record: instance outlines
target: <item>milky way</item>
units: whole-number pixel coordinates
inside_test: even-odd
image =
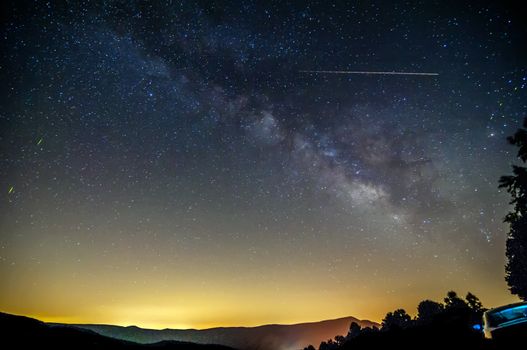
[[[443,1],[362,3],[257,3],[108,1],[97,3],[15,3],[6,6],[2,22],[0,140],[0,309],[50,320],[193,327],[304,321],[348,315],[379,320],[391,309],[405,306],[411,314],[419,300],[439,298],[448,290],[473,291],[488,307],[512,300],[504,281],[504,243],[507,227],[501,221],[508,209],[508,195],[497,190],[498,177],[508,172],[516,151],[505,143],[527,114],[526,27],[517,9],[485,2],[445,5]],[[315,74],[300,71],[401,72],[433,72],[434,76],[357,74]]]

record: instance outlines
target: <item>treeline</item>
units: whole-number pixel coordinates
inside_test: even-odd
[[[450,290],[442,302],[427,300],[421,301],[417,307],[417,315],[414,319],[403,309],[398,309],[392,312],[387,313],[382,322],[380,329],[376,327],[367,327],[363,328],[355,322],[352,323],[346,335],[338,335],[331,339],[322,342],[317,349],[322,350],[367,349],[393,348],[398,349],[436,349],[440,348],[457,349],[492,349],[491,344],[485,340],[481,329],[482,317],[485,309],[479,299],[473,293],[468,293],[464,299],[458,296],[456,292]],[[312,344],[303,350],[317,350]]]

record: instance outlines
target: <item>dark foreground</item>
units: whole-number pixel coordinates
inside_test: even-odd
[[[127,349],[204,350],[234,350],[234,348],[220,345],[208,345],[174,341],[165,341],[149,344],[141,344],[104,336],[92,331],[71,326],[57,325],[52,325],[30,318],[0,313],[1,348],[8,349],[110,349],[114,350]],[[450,318],[439,319],[427,325],[416,326],[406,329],[392,329],[388,331],[363,332],[357,336],[340,343],[321,344],[320,350],[403,349],[422,349],[426,350],[437,349],[469,349],[482,350],[523,349],[527,343],[526,334],[521,335],[521,339],[504,339],[500,342],[485,339],[480,332],[468,329],[463,321]],[[297,349],[281,349],[275,350],[297,350]]]
[[[30,318],[0,313],[0,322],[1,338],[0,347],[4,349],[78,349],[82,350],[86,349],[107,349],[118,350],[123,349],[130,350],[153,349],[176,350],[233,350],[233,348],[219,345],[208,345],[171,341],[166,341],[150,344],[140,344],[128,341],[120,340],[100,335],[92,331],[67,326],[49,325],[43,322]]]
[[[514,339],[504,339],[499,342],[492,340],[486,339],[477,334],[459,333],[443,333],[439,330],[431,329],[417,329],[394,332],[381,333],[369,336],[362,336],[339,347],[333,348],[340,350],[385,349],[422,349],[426,350],[435,349],[460,349],[491,350],[524,349],[527,345],[525,338],[522,340]],[[326,348],[331,350],[331,347]]]
[[[481,331],[468,326],[465,318],[453,318],[449,315],[441,315],[428,324],[415,325],[405,329],[395,328],[384,331],[366,331],[353,338],[343,339],[342,343],[332,342],[321,344],[318,350],[354,350],[391,349],[416,350],[447,349],[496,350],[519,349],[527,348],[527,331],[525,327],[519,332],[510,333],[498,340],[486,339]],[[315,349],[308,346],[307,350]]]

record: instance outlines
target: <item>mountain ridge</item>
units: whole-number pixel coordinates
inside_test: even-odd
[[[144,330],[159,331],[171,330],[184,331],[202,331],[220,329],[250,329],[274,326],[293,326],[315,324],[319,324],[317,323],[352,319],[350,320],[354,321],[368,323],[380,327],[380,324],[374,321],[365,319],[361,319],[351,316],[345,316],[334,318],[315,321],[310,321],[294,323],[273,323],[251,326],[219,326],[203,328],[172,328],[168,327],[164,328],[158,328],[142,327],[134,324],[128,325],[121,325],[102,323],[69,323],[47,322],[45,323],[52,325],[65,325],[82,327],[83,326],[109,326],[127,328],[135,328]],[[20,317],[26,317],[25,315]]]
[[[201,344],[218,344],[232,347],[242,350],[279,350],[300,349],[310,344],[317,345],[339,334],[346,335],[351,323],[355,322],[364,327],[379,327],[378,323],[367,320],[361,320],[352,316],[327,320],[306,322],[291,324],[270,324],[255,326],[214,327],[202,329],[174,329],[170,328],[160,329],[143,328],[134,325],[126,326],[121,326],[102,324],[69,324],[73,326],[94,331],[100,334],[114,338],[145,344],[170,340],[191,342]]]
[[[0,328],[2,331],[2,346],[9,348],[20,349],[26,348],[33,349],[51,349],[64,350],[68,349],[91,350],[95,349],[106,350],[140,350],[153,348],[167,350],[235,350],[232,348],[220,345],[210,344],[196,344],[188,342],[170,341],[155,342],[150,344],[141,344],[129,341],[105,336],[86,328],[81,328],[70,325],[56,324],[49,324],[30,317],[16,315],[0,312]]]

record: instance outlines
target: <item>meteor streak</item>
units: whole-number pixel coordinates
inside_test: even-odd
[[[387,72],[379,71],[351,71],[329,70],[300,70],[299,73],[306,73],[329,74],[350,74],[373,75],[401,75],[424,76],[438,76],[440,73],[420,72],[405,72],[385,71]]]

